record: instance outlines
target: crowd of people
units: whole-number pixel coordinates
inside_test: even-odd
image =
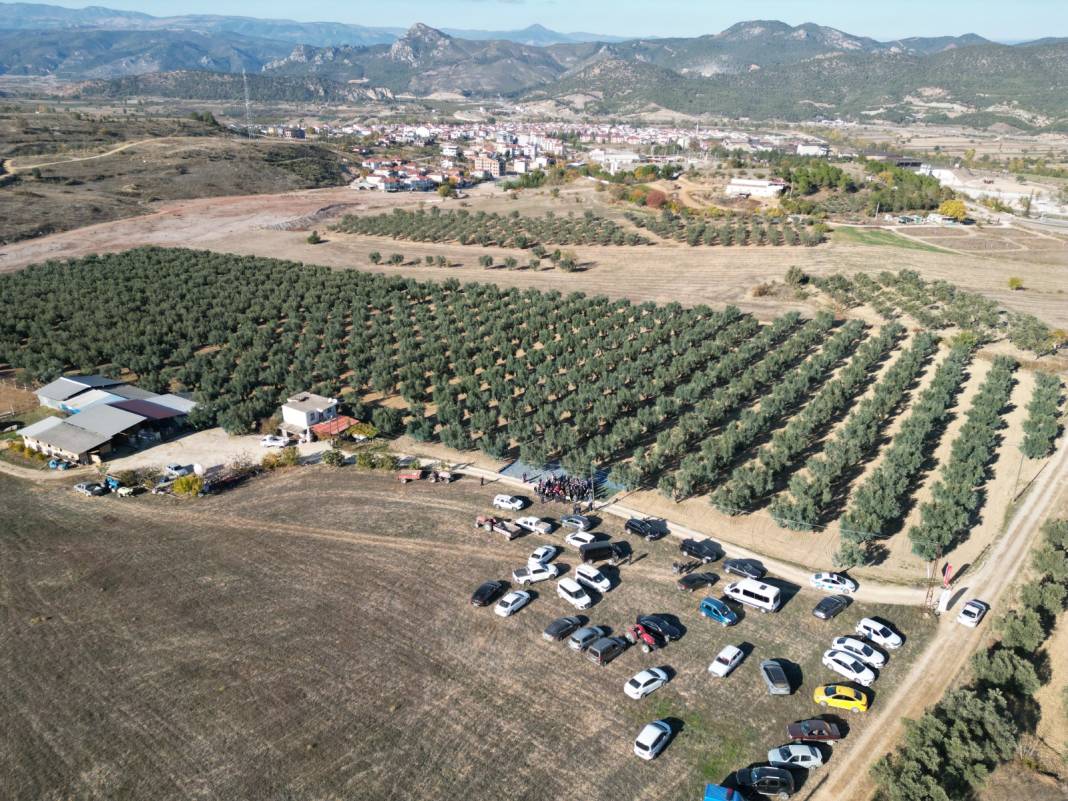
[[[588,479],[569,476],[554,476],[550,475],[539,479],[535,485],[535,491],[540,501],[574,502],[587,501],[591,499],[593,494],[593,483]],[[523,479],[526,484],[527,477],[524,473]]]

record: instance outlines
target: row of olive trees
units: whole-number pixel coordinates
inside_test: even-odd
[[[908,531],[914,553],[927,560],[934,559],[940,551],[949,549],[965,535],[984,499],[980,490],[985,480],[998,440],[998,430],[1004,426],[1003,414],[1014,383],[1013,374],[1018,364],[1008,357],[998,356],[974,400],[965,421],[952,445],[949,460],[943,465],[939,480],[932,488],[930,500],[921,506],[921,522]]]
[[[877,450],[882,434],[937,346],[937,340],[932,334],[922,332],[915,337],[912,344],[890,367],[869,396],[864,399],[850,415],[840,430],[824,447],[821,455],[812,457],[804,464],[804,470],[794,473],[788,484],[789,492],[776,496],[770,506],[770,512],[779,526],[794,530],[809,531],[819,527],[830,509],[843,493],[851,477],[863,462]]]
[[[1028,417],[1023,426],[1025,436],[1021,444],[1021,450],[1029,458],[1042,458],[1050,455],[1053,451],[1055,441],[1061,430],[1059,419],[1063,387],[1059,376],[1039,371],[1036,375],[1036,385],[1031,399],[1027,407]]]
[[[784,472],[793,465],[800,455],[815,446],[819,439],[840,415],[848,409],[873,378],[873,371],[892,351],[904,333],[904,328],[896,323],[885,326],[873,337],[862,343],[849,363],[837,376],[826,384],[815,397],[762,447],[753,461],[736,467],[728,480],[722,483],[712,494],[711,501],[724,514],[736,515],[753,511],[755,504],[771,495]]]
[[[857,348],[865,329],[860,320],[851,320],[838,329],[815,354],[775,382],[768,393],[763,395],[756,407],[745,409],[715,435],[704,440],[697,451],[683,457],[675,474],[664,482],[661,491],[672,497],[688,497],[714,484],[737,459],[769,433],[777,423],[795,413],[809,397],[812,390],[828,378],[833,367]]]
[[[866,547],[871,541],[889,535],[891,526],[902,518],[909,495],[938,441],[938,435],[948,420],[954,400],[963,385],[971,352],[963,345],[953,349],[936,372],[931,384],[922,393],[883,454],[879,465],[855,492],[847,510],[841,519],[842,545],[836,557],[836,565],[848,566],[862,562],[866,557]]]
[[[920,798],[941,801],[964,801],[974,798],[994,768],[1013,759],[1021,734],[1035,731],[1041,712],[1034,696],[1049,677],[1049,656],[1042,647],[1063,612],[1068,591],[1068,520],[1049,521],[1043,528],[1043,541],[1032,557],[1032,571],[1035,576],[1020,592],[1020,604],[996,621],[1002,639],[971,658],[973,681],[963,688],[954,690],[917,720],[907,721],[904,741],[875,765],[872,772],[878,786],[878,801],[915,801]]]
[[[685,242],[692,247],[703,246],[762,245],[769,244],[775,246],[817,245],[825,240],[826,227],[822,225],[799,227],[785,221],[777,222],[746,217],[716,222],[698,217],[675,214],[664,208],[659,216],[627,211],[626,218],[636,226],[653,232],[662,238]]]

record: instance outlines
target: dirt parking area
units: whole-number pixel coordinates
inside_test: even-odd
[[[831,623],[810,616],[817,594],[781,583],[789,600],[776,615],[748,614],[737,626],[726,630],[696,614],[699,597],[675,590],[669,564],[679,556],[672,540],[635,545],[636,563],[621,566],[617,585],[585,614],[619,632],[640,611],[673,614],[687,630],[683,638],[648,656],[633,648],[604,669],[539,635],[550,619],[575,612],[542,583],[531,605],[508,620],[468,604],[469,593],[485,578],[504,578],[541,541],[561,542],[560,534],[506,542],[470,526],[495,491],[465,478],[445,488],[424,483],[400,486],[390,477],[309,466],[260,478],[226,495],[185,502],[161,496],[89,499],[0,476],[9,522],[0,535],[6,663],[0,689],[0,723],[12,736],[0,757],[7,798],[386,798],[670,799],[698,797],[703,782],[760,759],[783,740],[785,723],[817,714],[811,690],[834,675],[818,664],[825,645],[866,613],[890,618],[909,640],[893,654],[874,687],[875,706],[895,688],[934,631],[914,607],[852,607]],[[677,732],[663,757],[645,764],[631,754],[631,741],[645,721],[670,718]],[[623,696],[622,685],[633,673],[650,666],[669,666],[675,677],[666,687],[639,703]],[[768,656],[788,660],[799,688],[791,697],[768,697],[756,668]],[[729,642],[750,652],[735,674],[722,682],[707,675],[707,663]],[[813,789],[866,727],[864,716],[852,715],[850,735],[806,784]],[[620,538],[620,520],[606,520],[601,530]],[[574,570],[575,552],[570,546],[558,560]],[[547,516],[561,508],[534,508]]]

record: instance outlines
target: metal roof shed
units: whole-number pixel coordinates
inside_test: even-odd
[[[62,377],[49,383],[34,392],[42,403],[46,400],[58,402],[65,401],[82,392],[86,391],[88,387],[64,377]]]
[[[109,404],[111,407],[139,415],[149,420],[156,421],[165,420],[177,417],[184,416],[184,412],[149,400],[137,399],[115,401]]]
[[[63,418],[50,416],[17,431],[17,435],[24,437],[35,438],[39,435],[60,424],[63,422]]]
[[[193,410],[197,405],[196,401],[171,393],[151,397],[151,400],[154,404],[166,406],[187,414]]]
[[[107,405],[98,405],[72,416],[67,422],[71,425],[102,435],[109,439],[134,427],[144,422],[146,417]]]
[[[81,457],[97,447],[109,442],[111,437],[77,427],[65,421],[62,422],[35,436],[36,440],[58,450]]]
[[[101,403],[110,403],[116,401],[123,400],[120,396],[113,394],[109,391],[98,389],[91,389],[77,395],[60,404],[62,410],[72,414],[76,414]]]

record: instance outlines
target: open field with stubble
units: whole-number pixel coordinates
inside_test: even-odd
[[[768,748],[781,744],[786,722],[818,713],[810,692],[833,675],[818,664],[825,645],[864,614],[884,614],[909,637],[874,687],[876,708],[899,682],[934,630],[913,607],[851,607],[835,622],[817,621],[809,612],[819,596],[803,588],[775,615],[748,614],[734,629],[723,629],[696,615],[698,597],[675,590],[669,565],[677,556],[674,542],[634,543],[637,561],[621,567],[620,584],[587,613],[593,622],[620,630],[640,612],[674,613],[689,630],[681,640],[650,656],[633,649],[604,669],[539,636],[547,621],[572,611],[543,583],[533,604],[508,620],[468,605],[469,592],[485,578],[504,578],[544,538],[525,537],[510,543],[471,528],[472,515],[487,509],[493,490],[466,478],[446,488],[421,483],[400,488],[390,477],[306,467],[257,480],[224,496],[188,502],[158,497],[84,499],[63,488],[43,489],[0,476],[6,506],[1,536],[7,661],[0,697],[3,730],[13,733],[0,758],[8,798],[382,798],[696,798],[701,782],[763,758]],[[645,765],[630,753],[631,740],[642,724],[657,717],[676,718],[680,731],[659,761]],[[768,656],[791,660],[803,684],[790,698],[769,698],[757,673],[757,663]],[[668,686],[640,703],[623,696],[622,683],[640,668],[667,664],[678,674]],[[753,650],[733,677],[716,682],[704,671],[720,646],[747,643]],[[834,758],[807,781],[803,799],[839,761]],[[853,731],[840,750],[866,725],[862,716],[849,716]],[[622,523],[612,518],[600,528],[618,538]],[[533,512],[560,515],[562,508],[545,506]],[[559,559],[574,568],[573,548]]]

